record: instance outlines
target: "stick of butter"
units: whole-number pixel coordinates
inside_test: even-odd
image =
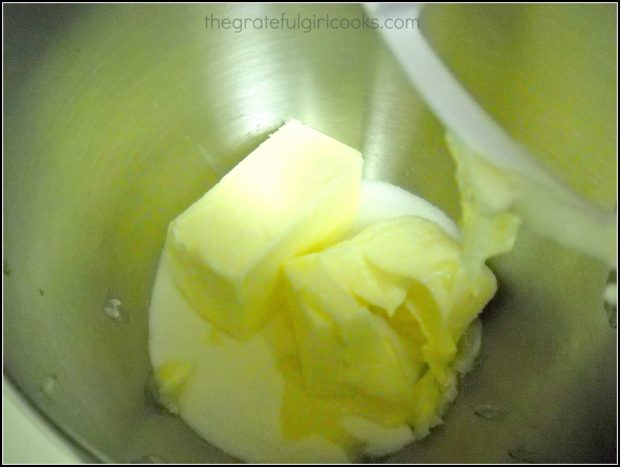
[[[172,222],[169,228],[166,249],[175,283],[193,308],[205,318],[237,338],[251,337],[275,310],[276,300],[274,289],[280,277],[282,263],[293,256],[327,246],[340,238],[351,225],[358,209],[362,164],[360,152],[296,121],[289,121],[242,161],[216,185]]]

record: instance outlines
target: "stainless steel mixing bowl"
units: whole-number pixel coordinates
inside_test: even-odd
[[[423,196],[458,217],[458,197],[442,129],[372,30],[207,30],[205,16],[255,17],[303,14],[353,18],[363,14],[360,5],[183,5],[5,5],[5,122],[4,367],[9,379],[69,439],[102,460],[127,461],[145,458],[184,462],[234,461],[193,433],[181,420],[156,410],[144,389],[150,372],[147,350],[147,308],[156,265],[168,222],[278,126],[291,116],[364,151],[366,177],[392,181]],[[429,438],[392,456],[394,462],[614,461],[616,454],[616,331],[609,325],[601,293],[609,271],[601,264],[524,230],[513,252],[493,262],[502,288],[483,316],[484,342],[478,365],[466,380],[444,423]],[[577,191],[606,208],[614,207],[616,184],[616,5],[438,5],[427,7],[419,22],[434,47],[478,100],[518,139],[523,142]]]

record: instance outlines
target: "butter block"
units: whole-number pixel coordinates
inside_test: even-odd
[[[254,334],[275,310],[277,299],[275,291],[283,262],[294,256],[324,247],[338,240],[350,227],[357,212],[361,179],[362,159],[358,151],[296,121],[289,121],[242,161],[216,185],[170,224],[166,246],[174,281],[189,303],[198,313],[221,329],[238,338],[247,338]]]
[[[406,422],[423,431],[429,428],[437,417],[452,384],[455,373],[453,362],[457,355],[459,339],[495,292],[496,285],[494,275],[483,264],[473,276],[464,266],[462,245],[438,224],[419,216],[403,216],[371,224],[353,237],[322,251],[290,259],[284,266],[289,288],[290,312],[298,347],[302,373],[308,390],[317,395],[337,397],[363,394],[394,408]]]
[[[294,257],[284,267],[292,291],[291,314],[306,388],[313,394],[321,396],[333,396],[354,398],[360,394],[393,404],[404,403],[411,399],[413,384],[419,376],[420,367],[402,339],[381,316],[374,314],[356,300],[352,294],[341,286],[323,266],[320,261],[323,253]]]

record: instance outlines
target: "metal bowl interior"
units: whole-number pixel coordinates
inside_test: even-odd
[[[373,30],[247,30],[243,32],[206,30],[205,16],[252,17],[325,14],[358,18],[363,10],[357,5],[189,5],[10,5],[5,8],[5,226],[4,301],[5,371],[26,397],[75,442],[102,460],[123,462],[147,458],[172,462],[229,462],[235,460],[198,437],[180,419],[156,411],[145,389],[150,370],[147,349],[147,307],[158,258],[168,223],[287,118],[296,118],[364,152],[366,177],[390,181],[417,193],[457,218],[459,210],[452,163],[444,141],[444,130],[411,87]],[[500,280],[500,291],[483,315],[483,348],[477,367],[467,378],[444,423],[429,438],[390,457],[395,462],[612,461],[616,456],[616,333],[608,323],[601,294],[608,272],[603,265],[524,230],[513,252],[492,262]],[[432,44],[484,106],[517,138],[527,144],[574,189],[604,207],[614,207],[617,181],[615,152],[616,40],[615,6],[440,5],[427,8],[421,23]],[[121,302],[118,320],[103,310],[113,297]]]

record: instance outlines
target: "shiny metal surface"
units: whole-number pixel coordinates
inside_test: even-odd
[[[189,5],[5,6],[5,224],[4,305],[5,371],[24,394],[71,438],[103,460],[126,461],[146,459],[174,462],[222,462],[235,461],[199,438],[179,420],[155,410],[145,390],[150,369],[147,352],[147,308],[157,260],[168,222],[287,118],[294,117],[364,151],[367,177],[392,181],[431,200],[452,215],[458,217],[458,198],[442,130],[372,31],[206,31],[204,15],[252,16],[325,13],[356,18],[363,10],[355,5]],[[523,231],[513,252],[493,263],[501,282],[500,292],[483,316],[485,331],[481,358],[442,425],[427,439],[396,454],[389,460],[407,462],[612,461],[616,456],[616,331],[608,325],[601,292],[608,273],[604,266]],[[485,107],[515,136],[525,142],[577,190],[603,206],[614,206],[616,185],[615,132],[615,6],[450,5],[429,7],[421,23],[432,43]]]

